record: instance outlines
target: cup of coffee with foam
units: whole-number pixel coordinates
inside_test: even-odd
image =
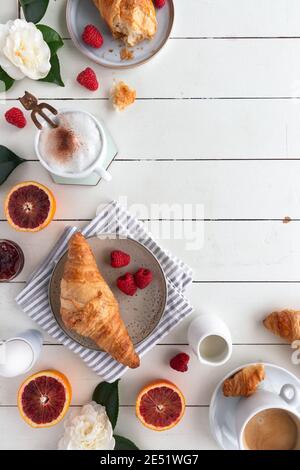
[[[257,391],[251,396],[247,398],[241,398],[237,406],[236,419],[236,429],[240,450],[300,450],[300,414],[297,409],[300,404],[300,392],[293,384],[286,384],[281,389],[280,393],[278,394],[262,389]]]
[[[37,133],[35,141],[35,151],[42,165],[50,172],[61,177],[73,179],[80,179],[88,177],[91,173],[95,172],[104,179],[108,181],[112,178],[103,166],[103,162],[107,149],[107,142],[105,133],[102,125],[94,116],[85,111],[67,109],[59,111],[53,121],[58,127],[52,127],[46,121],[42,128]]]

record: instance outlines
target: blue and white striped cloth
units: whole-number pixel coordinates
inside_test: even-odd
[[[86,236],[93,236],[99,234],[106,234],[116,233],[120,235],[128,236],[138,241],[148,248],[158,259],[164,271],[168,285],[168,296],[166,309],[160,322],[151,335],[136,347],[137,352],[141,357],[173,329],[183,319],[192,312],[192,307],[183,294],[184,290],[192,280],[192,272],[184,263],[160,248],[145,229],[144,225],[133,217],[117,203],[113,201],[104,208],[81,232]],[[88,349],[80,345],[65,335],[53,316],[48,299],[48,287],[52,272],[57,262],[66,250],[72,234],[77,231],[77,227],[67,227],[58,241],[40,267],[34,272],[23,291],[17,296],[16,301],[27,314],[51,336],[57,341],[62,343],[75,353],[79,355],[90,368],[108,382],[113,382],[122,376],[127,368],[114,360],[111,356],[106,353]]]

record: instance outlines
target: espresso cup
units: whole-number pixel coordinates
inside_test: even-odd
[[[107,152],[107,140],[106,136],[105,131],[100,121],[99,121],[91,114],[85,111],[73,109],[61,109],[58,114],[62,114],[70,112],[76,113],[77,112],[90,117],[94,122],[98,130],[101,140],[101,148],[99,154],[93,163],[86,168],[82,171],[78,172],[65,172],[54,169],[46,162],[42,155],[40,151],[40,138],[43,131],[44,127],[40,130],[37,131],[35,139],[35,151],[38,158],[41,164],[51,173],[64,178],[73,179],[81,179],[87,177],[93,173],[97,173],[100,177],[107,181],[111,181],[111,174],[105,169],[103,165],[105,156]],[[45,122],[45,126],[49,126]]]
[[[224,321],[216,315],[210,314],[201,314],[194,319],[189,326],[187,335],[189,344],[199,361],[204,364],[214,366],[219,366],[225,364],[229,359],[232,353],[232,343],[230,331]]]
[[[264,390],[258,390],[251,396],[247,398],[241,398],[238,404],[235,419],[237,436],[240,450],[300,450],[300,415],[296,408],[300,403],[300,392],[294,385],[286,384],[281,389],[279,394]]]

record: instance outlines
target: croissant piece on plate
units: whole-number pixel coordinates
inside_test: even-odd
[[[71,329],[83,336],[91,338],[100,348],[108,353],[119,362],[131,368],[139,367],[140,361],[120,314],[118,302],[98,269],[95,258],[89,245],[81,233],[75,233],[70,240],[68,254],[61,283],[61,316],[66,327]]]
[[[108,25],[113,35],[117,39],[122,39],[126,45],[132,46],[146,39],[150,39],[155,35],[157,27],[156,12],[152,0],[93,0],[101,15]]]
[[[284,339],[290,343],[292,343],[296,340],[300,340],[300,311],[286,309],[279,312],[274,312],[269,315],[264,319],[263,323],[265,327],[276,335]]]
[[[247,397],[251,396],[256,390],[261,381],[265,379],[265,370],[263,364],[256,364],[244,368],[239,371],[231,377],[225,380],[223,384],[223,393],[225,397],[241,397],[239,396]]]

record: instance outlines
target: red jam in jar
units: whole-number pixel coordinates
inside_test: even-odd
[[[19,246],[14,242],[7,240],[0,239],[0,282],[13,280],[22,270],[24,265],[24,256],[23,252]]]

